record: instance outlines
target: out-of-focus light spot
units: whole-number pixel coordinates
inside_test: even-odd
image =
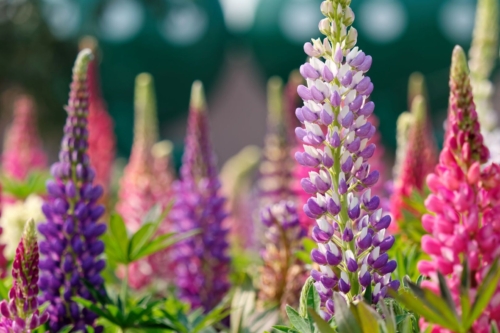
[[[319,5],[317,1],[309,0],[291,0],[286,2],[282,10],[279,15],[279,26],[285,37],[290,41],[294,43],[301,44],[310,40],[311,37],[320,36],[320,33],[318,28],[318,24],[322,17],[322,15],[319,9]]]
[[[261,0],[220,0],[222,7],[224,15],[225,22],[228,29],[233,32],[240,33],[248,31],[252,27],[255,17],[256,9],[258,5]]]
[[[189,46],[199,41],[207,31],[208,27],[208,17],[204,10],[191,2],[177,2],[172,4],[164,19],[160,23],[160,30],[162,34],[169,42],[178,46]]]
[[[359,23],[361,29],[366,37],[378,43],[388,43],[393,42],[402,36],[408,24],[407,12],[401,2],[397,0],[373,0],[369,1],[365,1],[360,7],[359,12],[359,18],[357,18],[356,23]]]
[[[129,40],[136,36],[140,30],[144,20],[144,13],[141,4],[135,0],[110,0],[105,6],[99,21],[100,34],[103,38],[113,42],[124,42]]]
[[[439,24],[445,36],[452,41],[458,43],[464,43],[471,40],[475,14],[475,6],[473,2],[468,0],[451,0],[443,4],[440,10],[439,17]]]
[[[57,38],[63,40],[72,37],[77,33],[80,23],[80,7],[75,1],[69,0],[45,0],[43,4],[42,12],[47,21],[51,33]]]

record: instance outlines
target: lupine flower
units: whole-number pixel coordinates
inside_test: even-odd
[[[490,159],[496,163],[500,163],[500,129],[497,127],[500,125],[497,113],[494,109],[492,102],[492,98],[494,91],[493,85],[489,79],[492,71],[496,64],[498,56],[499,20],[498,16],[499,8],[498,1],[494,0],[479,0],[477,4],[475,27],[474,29],[472,45],[470,49],[470,78],[475,102],[482,133],[485,143],[490,150]]]
[[[253,214],[255,199],[252,193],[252,189],[253,173],[259,164],[261,156],[260,148],[256,146],[247,146],[238,153],[227,161],[222,168],[220,173],[220,177],[222,185],[222,194],[228,198],[226,203],[227,211],[231,212],[230,216],[225,220],[225,224],[230,232],[229,237],[232,247],[241,250],[247,250],[257,248]]]
[[[267,131],[263,152],[263,159],[259,169],[260,176],[258,183],[262,207],[288,199],[292,196],[291,186],[292,182],[292,176],[291,174],[294,163],[291,155],[291,143],[288,136],[286,124],[287,120],[283,105],[283,84],[280,78],[274,77],[268,81],[268,108]]]
[[[134,139],[130,159],[125,169],[124,174],[120,182],[119,199],[117,210],[124,219],[126,225],[129,230],[135,232],[141,227],[144,218],[155,205],[159,205],[162,209],[166,208],[171,198],[171,183],[173,179],[170,163],[172,149],[171,144],[164,142],[158,143],[158,124],[153,81],[153,77],[145,72],[136,77],[135,104],[135,116]],[[166,277],[162,274],[168,266],[168,264],[156,265],[162,261],[168,250],[164,250],[154,256],[132,263],[129,267],[129,285],[137,290],[150,284],[155,276]],[[167,219],[160,224],[159,233],[165,233],[170,231],[170,223]]]
[[[265,237],[265,248],[261,254],[264,264],[261,271],[260,282],[259,300],[266,303],[279,305],[284,312],[286,305],[297,305],[301,289],[307,277],[304,265],[293,254],[302,248],[302,238],[306,236],[306,230],[301,227],[295,203],[288,201],[281,201],[281,202],[268,206],[261,211],[261,218],[262,222],[266,228]]]
[[[74,331],[87,331],[86,326],[94,326],[95,332],[102,332],[102,326],[95,326],[97,315],[86,309],[82,309],[71,299],[76,296],[90,300],[94,299],[82,280],[86,280],[97,290],[102,290],[104,280],[100,274],[106,262],[98,257],[104,252],[104,244],[98,237],[106,231],[106,225],[97,221],[104,213],[104,206],[97,204],[103,192],[102,186],[93,184],[95,173],[91,167],[87,153],[88,145],[87,139],[88,135],[88,102],[87,67],[92,58],[90,49],[84,49],[78,55],[73,70],[73,78],[66,110],[68,114],[58,162],[51,167],[52,178],[47,184],[48,197],[42,208],[47,220],[38,227],[44,239],[40,244],[40,251],[44,258],[40,263],[41,275],[39,285],[42,292],[42,300],[49,303],[47,310],[50,316],[49,325],[51,331],[56,332],[69,324]]]
[[[311,172],[309,177],[302,180],[303,187],[311,196],[304,208],[305,213],[318,222],[311,235],[319,246],[311,252],[312,259],[321,268],[311,272],[320,297],[323,316],[328,319],[334,314],[334,304],[332,298],[334,288],[351,301],[360,298],[368,284],[374,285],[372,295],[374,304],[385,296],[388,288],[398,289],[399,281],[391,279],[391,274],[396,268],[396,261],[389,260],[387,251],[393,245],[394,237],[386,234],[392,218],[379,208],[380,200],[378,196],[372,196],[370,187],[377,183],[380,172],[371,170],[368,160],[375,152],[375,143],[367,144],[377,130],[367,118],[373,113],[375,104],[367,99],[373,89],[373,83],[365,74],[371,66],[373,58],[355,47],[358,32],[352,26],[354,15],[349,5],[350,1],[340,0],[328,0],[321,3],[321,11],[326,17],[319,24],[319,30],[327,37],[322,41],[318,39],[304,45],[305,51],[311,59],[301,67],[301,72],[307,80],[307,86],[299,86],[298,93],[304,101],[304,106],[296,111],[297,117],[305,126],[296,128],[296,135],[304,144],[304,152],[295,154],[296,160],[301,164],[319,170]]]
[[[117,211],[122,215],[129,230],[134,231],[138,230],[142,224],[144,215],[148,213],[156,202],[153,192],[156,185],[154,177],[153,164],[153,157],[151,153],[151,149],[158,139],[158,129],[156,109],[156,103],[154,93],[153,78],[148,74],[144,73],[137,76],[135,90],[135,111],[134,140],[129,161],[125,168],[123,176],[120,182],[119,199],[117,206]]]
[[[30,333],[43,324],[48,320],[49,316],[47,312],[40,313],[39,309],[38,294],[39,289],[38,285],[39,271],[39,254],[35,224],[33,220],[29,220],[26,224],[25,229],[20,242],[17,248],[12,270],[13,285],[9,293],[9,300],[3,300],[0,304],[0,313],[2,317],[0,320],[0,333]]]
[[[403,163],[406,153],[408,142],[409,132],[413,121],[413,117],[411,112],[404,112],[399,115],[397,122],[396,138],[397,143],[395,161],[392,174],[392,179],[399,179],[399,177]]]
[[[8,260],[5,256],[5,249],[6,245],[2,243],[0,243],[0,278],[2,279],[6,277],[7,273]],[[2,187],[0,183],[0,218],[2,215],[3,206],[2,193]],[[0,225],[0,236],[4,233],[3,229]]]
[[[29,97],[25,95],[21,95],[15,102],[13,119],[13,123],[7,131],[4,141],[4,151],[2,157],[2,167],[6,176],[20,180],[24,180],[30,172],[44,170],[47,166],[47,159],[44,151],[43,151],[36,124],[36,114],[33,100]]]
[[[300,125],[300,123],[295,115],[295,111],[297,107],[301,105],[302,101],[300,97],[297,92],[297,87],[305,82],[299,70],[293,70],[290,74],[287,82],[284,88],[284,106],[286,121],[287,130],[289,138],[289,141],[295,145],[298,145],[295,135],[295,128]]]
[[[192,91],[183,162],[180,172],[182,179],[175,184],[176,201],[171,216],[178,231],[182,232],[196,229],[200,229],[201,233],[176,245],[175,252],[177,285],[180,299],[190,303],[192,308],[202,308],[206,311],[213,309],[221,300],[229,288],[228,278],[230,258],[227,253],[228,247],[227,236],[228,230],[223,227],[223,222],[227,215],[223,209],[225,200],[219,194],[220,185],[217,174],[215,157],[209,136],[208,119],[202,86],[201,82],[194,82]]]
[[[97,58],[90,62],[88,69],[89,105],[88,128],[89,133],[88,140],[89,144],[88,153],[91,164],[95,171],[95,183],[102,186],[104,192],[101,200],[106,204],[109,197],[110,185],[116,147],[116,138],[114,132],[114,123],[112,118],[107,111],[106,105],[101,93],[99,73],[99,62]],[[81,43],[82,45],[89,46],[95,54],[98,48],[97,41],[91,37],[86,37]]]
[[[414,191],[418,191],[422,195],[427,175],[433,171],[437,161],[437,154],[429,124],[425,99],[421,95],[415,97],[411,108],[412,124],[408,134],[408,141],[403,159],[399,176],[395,181],[394,188],[394,192],[391,198],[391,212],[396,221],[401,221],[404,209],[411,211],[411,207],[405,204],[405,200],[409,199]]]
[[[3,232],[0,237],[0,242],[5,245],[4,253],[7,258],[13,259],[15,255],[18,243],[16,242],[21,238],[27,219],[33,219],[34,223],[37,224],[45,219],[41,208],[44,200],[40,197],[35,195],[31,195],[25,200],[16,201],[4,207],[0,219],[0,224],[3,228]]]
[[[423,275],[430,277],[430,281],[424,281],[422,285],[438,292],[437,270],[445,276],[458,309],[460,308],[459,293],[460,277],[462,270],[461,261],[466,259],[470,265],[472,284],[472,294],[476,293],[477,289],[494,259],[500,255],[500,225],[497,218],[500,211],[500,166],[493,164],[483,167],[488,160],[488,151],[483,142],[470,84],[466,58],[464,51],[458,45],[453,52],[450,80],[451,91],[448,118],[448,132],[438,165],[433,173],[428,176],[427,183],[432,193],[426,200],[426,207],[433,214],[423,215],[422,225],[429,234],[422,237],[422,248],[432,260],[419,262],[418,267]],[[484,333],[489,332],[491,320],[500,325],[500,290],[497,290],[490,303],[473,326],[473,333]],[[435,326],[433,332],[449,332]]]

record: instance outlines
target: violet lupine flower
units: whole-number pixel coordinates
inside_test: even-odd
[[[434,172],[427,177],[427,183],[431,192],[425,203],[428,210],[433,213],[422,216],[422,225],[429,234],[422,237],[422,249],[430,256],[431,260],[418,262],[418,268],[423,275],[431,278],[421,284],[439,294],[437,271],[441,272],[445,277],[457,307],[457,312],[460,312],[460,278],[462,270],[462,260],[467,259],[470,269],[472,282],[471,294],[475,294],[491,264],[500,254],[500,224],[498,218],[500,211],[500,166],[494,163],[484,167],[488,159],[489,152],[483,142],[470,84],[466,57],[464,52],[458,45],[453,52],[450,80],[450,97],[448,117],[448,130],[445,143],[440,155],[439,163]],[[500,325],[500,287],[496,291],[489,304],[473,326],[472,333],[490,333],[490,322]],[[438,333],[448,333],[449,331],[435,326],[431,332]],[[428,325],[422,321],[421,328],[425,329]]]
[[[320,22],[319,29],[327,37],[322,41],[318,39],[304,45],[305,51],[311,59],[301,67],[301,72],[307,81],[307,86],[299,86],[298,92],[304,101],[304,106],[295,112],[304,127],[296,128],[296,136],[304,143],[304,152],[295,154],[296,159],[300,164],[318,169],[302,180],[302,186],[311,196],[304,208],[305,213],[318,222],[311,235],[318,245],[311,253],[312,260],[319,265],[320,271],[313,270],[311,274],[321,299],[321,309],[325,318],[330,318],[334,314],[333,289],[337,289],[350,301],[360,298],[368,284],[373,284],[373,303],[377,302],[386,295],[388,288],[398,289],[399,281],[391,279],[391,274],[396,268],[396,261],[389,260],[387,252],[394,243],[394,237],[386,233],[392,218],[381,210],[379,197],[371,195],[371,187],[378,182],[379,172],[371,170],[368,160],[375,152],[375,144],[369,142],[376,130],[368,118],[373,112],[375,104],[367,99],[374,88],[370,78],[365,76],[372,63],[372,58],[356,47],[357,31],[350,26],[354,19],[349,0],[328,0],[321,3],[321,11],[327,17]]]
[[[193,85],[183,161],[180,172],[181,180],[176,182],[174,186],[177,201],[174,206],[171,217],[178,232],[182,232],[199,229],[201,233],[176,245],[173,252],[176,260],[176,273],[179,295],[181,299],[190,303],[192,308],[202,308],[206,311],[213,309],[221,300],[229,288],[228,278],[229,268],[228,244],[227,240],[228,230],[223,227],[223,222],[227,215],[223,208],[225,200],[219,193],[220,185],[217,174],[215,157],[209,136],[208,119],[202,84],[197,81]]]
[[[41,275],[39,285],[42,292],[42,301],[48,301],[49,325],[51,332],[56,332],[69,324],[74,331],[87,331],[86,326],[94,326],[96,332],[102,332],[103,327],[94,325],[97,315],[86,309],[82,309],[71,299],[76,296],[90,300],[94,299],[81,280],[86,280],[99,290],[103,287],[103,279],[100,274],[106,262],[98,257],[104,252],[104,244],[98,237],[106,231],[106,225],[97,222],[104,212],[104,207],[96,203],[103,193],[102,186],[93,184],[95,174],[92,168],[87,154],[88,144],[87,140],[88,134],[87,128],[88,104],[87,67],[92,58],[92,51],[85,49],[78,54],[73,70],[73,78],[66,110],[68,114],[58,162],[51,167],[53,179],[47,182],[48,197],[42,208],[48,221],[39,225],[39,231],[45,238],[40,244],[40,251],[44,258],[40,262]]]
[[[13,122],[6,134],[4,141],[4,151],[2,155],[2,168],[5,174],[18,180],[24,180],[30,172],[45,170],[47,166],[47,158],[44,151],[43,151],[36,124],[36,116],[34,103],[31,97],[24,95],[20,95],[16,101],[14,107]]]
[[[106,105],[101,93],[99,73],[99,62],[97,57],[88,65],[88,84],[90,96],[89,101],[88,130],[89,133],[88,138],[89,145],[88,152],[91,164],[95,171],[95,183],[103,186],[103,195],[101,198],[103,205],[108,203],[110,193],[111,177],[116,150],[116,138],[114,132],[114,123],[112,118],[107,111]],[[91,37],[87,37],[82,40],[81,45],[87,45],[95,53],[98,48],[97,41]]]
[[[261,210],[261,218],[262,222],[266,228],[265,237],[265,248],[261,254],[264,264],[261,271],[259,289],[259,300],[265,303],[278,305],[284,314],[286,305],[294,306],[298,305],[300,291],[307,277],[307,273],[304,264],[294,256],[294,253],[302,249],[302,239],[307,235],[305,229],[300,225],[298,213],[295,204],[290,201],[280,201],[279,203],[273,204]]]
[[[17,248],[12,268],[13,285],[9,293],[9,300],[3,300],[0,304],[0,333],[30,333],[47,321],[49,316],[47,312],[40,313],[39,308],[39,303],[37,298],[39,289],[38,287],[39,267],[39,254],[35,224],[33,220],[27,222],[21,241]]]

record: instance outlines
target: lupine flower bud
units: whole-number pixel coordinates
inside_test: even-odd
[[[304,213],[318,222],[318,227],[313,229],[313,238],[319,246],[311,252],[312,259],[320,268],[320,272],[314,271],[310,274],[316,281],[315,285],[321,300],[322,317],[329,319],[333,314],[333,289],[338,290],[350,300],[360,297],[369,284],[374,285],[372,296],[374,304],[386,295],[388,286],[398,287],[391,280],[390,275],[395,269],[395,261],[389,261],[386,252],[390,246],[385,246],[383,250],[373,244],[372,234],[383,235],[391,220],[389,216],[382,213],[382,209],[377,209],[381,199],[372,199],[369,189],[376,185],[381,172],[370,166],[368,160],[375,152],[371,140],[377,131],[367,118],[373,113],[374,103],[367,100],[374,86],[365,75],[372,63],[372,58],[367,56],[356,47],[357,31],[348,27],[355,18],[349,6],[349,1],[329,0],[322,8],[322,12],[329,12],[329,3],[336,12],[332,15],[328,14],[327,18],[332,27],[340,28],[336,33],[327,34],[320,49],[316,40],[304,47],[310,58],[307,68],[313,67],[322,76],[314,78],[304,71],[307,86],[298,86],[298,92],[304,101],[304,107],[296,114],[305,127],[297,130],[305,151],[296,153],[296,160],[302,165],[317,168],[302,183],[312,196],[304,206]],[[320,116],[324,109],[330,116]],[[334,74],[337,80],[332,80],[329,74]],[[382,275],[384,279],[374,279]],[[323,179],[322,174],[329,176]],[[322,69],[328,67],[328,72]],[[383,241],[377,238],[379,244]]]
[[[499,215],[500,182],[500,165],[494,164],[483,167],[488,158],[488,149],[484,146],[473,99],[465,53],[458,45],[453,52],[450,80],[450,102],[448,116],[448,130],[445,143],[435,173],[428,175],[427,182],[431,192],[426,201],[426,207],[431,213],[422,217],[422,225],[429,234],[422,237],[422,248],[430,257],[431,261],[419,261],[418,268],[423,275],[430,277],[430,281],[426,281],[422,284],[432,290],[438,290],[437,273],[438,269],[445,277],[459,312],[460,306],[459,291],[462,260],[467,259],[471,272],[471,293],[475,294],[487,270],[499,253],[500,227],[495,217]],[[497,300],[500,296],[500,288],[497,288],[491,301],[474,324],[472,332],[488,332],[492,321],[500,325],[499,316],[500,306]]]
[[[68,115],[58,161],[51,168],[53,178],[46,186],[51,189],[42,209],[48,221],[39,225],[39,230],[44,238],[40,245],[43,255],[40,265],[41,273],[39,284],[42,294],[42,300],[49,303],[47,310],[50,316],[49,325],[51,331],[57,331],[69,324],[75,331],[84,330],[86,326],[94,326],[96,332],[102,332],[103,328],[95,325],[96,314],[81,308],[70,299],[76,295],[91,300],[93,299],[83,283],[83,279],[90,281],[97,290],[101,290],[104,282],[99,272],[105,267],[99,257],[104,252],[104,243],[98,238],[107,229],[98,222],[105,209],[96,203],[102,194],[102,187],[93,184],[95,173],[90,165],[87,153],[88,145],[87,139],[88,135],[88,100],[87,69],[93,55],[89,49],[84,49],[79,53],[73,69],[73,80],[66,110]],[[72,253],[72,255],[62,255],[66,253]],[[70,189],[74,185],[75,191]]]
[[[177,201],[174,206],[171,217],[178,232],[200,229],[200,234],[177,244],[174,251],[178,292],[181,299],[190,303],[193,309],[202,307],[206,312],[212,310],[220,301],[229,288],[228,278],[230,258],[227,253],[228,247],[227,236],[228,230],[223,227],[223,222],[227,215],[224,210],[224,198],[219,195],[220,184],[216,167],[215,157],[209,136],[208,118],[202,84],[198,81],[193,84],[188,125],[183,163],[180,171],[181,180],[176,182],[174,186]]]
[[[302,238],[306,235],[305,231],[300,225],[296,207],[293,202],[282,201],[276,204],[268,206],[261,211],[261,218],[263,223],[266,227],[265,238],[265,248],[261,254],[264,261],[260,278],[260,286],[259,300],[266,303],[277,304],[284,310],[287,304],[292,306],[298,302],[298,296],[307,276],[302,263],[292,254],[301,249]]]
[[[42,171],[46,169],[47,165],[47,157],[42,147],[42,143],[39,137],[37,128],[35,107],[33,99],[28,96],[22,95],[17,98],[14,107],[13,122],[7,131],[4,140],[4,148],[2,156],[2,168],[6,176],[14,178],[18,180],[25,180],[29,173],[33,171]]]
[[[90,62],[88,69],[89,103],[88,130],[88,140],[89,146],[88,151],[90,162],[96,173],[95,182],[103,187],[103,195],[101,200],[105,205],[109,199],[111,176],[116,151],[116,138],[114,132],[114,123],[112,118],[107,111],[106,105],[101,93],[99,73],[99,63],[97,55],[94,60]],[[88,47],[96,54],[98,49],[97,41],[91,37],[86,37],[80,42],[81,48]]]
[[[46,312],[40,313],[38,308],[39,304],[37,297],[38,296],[39,256],[35,222],[30,219],[26,224],[22,238],[17,248],[15,257],[12,266],[12,271],[13,285],[9,293],[9,300],[3,300],[0,304],[0,311],[1,315],[0,324],[0,332],[11,333],[29,333],[45,323],[50,315]]]

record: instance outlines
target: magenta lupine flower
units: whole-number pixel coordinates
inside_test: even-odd
[[[176,272],[178,292],[181,299],[191,304],[192,308],[202,307],[205,311],[210,311],[219,303],[229,288],[228,278],[229,268],[228,244],[227,240],[228,230],[223,227],[223,222],[227,215],[223,208],[225,200],[219,195],[220,185],[217,172],[215,157],[209,136],[208,117],[201,83],[196,81],[193,85],[183,161],[180,172],[181,180],[176,182],[174,186],[177,200],[171,215],[175,228],[180,232],[199,229],[201,233],[182,242],[177,244],[173,252],[176,262]]]
[[[307,82],[307,86],[299,86],[298,93],[304,101],[304,106],[296,111],[297,118],[305,125],[296,129],[296,136],[304,143],[304,153],[298,152],[295,156],[298,163],[318,170],[311,172],[309,177],[302,180],[302,186],[311,196],[304,208],[305,213],[318,223],[312,230],[312,237],[319,245],[311,253],[312,260],[319,265],[320,271],[313,270],[311,274],[321,299],[321,308],[326,319],[334,315],[334,304],[332,298],[334,287],[350,302],[360,297],[369,284],[373,285],[373,303],[377,302],[386,295],[388,288],[398,289],[399,281],[390,278],[397,265],[396,261],[389,259],[387,252],[394,243],[394,237],[386,234],[392,218],[379,208],[380,200],[378,196],[372,196],[370,188],[378,182],[379,172],[371,170],[368,160],[375,152],[375,144],[369,142],[375,133],[375,127],[367,120],[374,110],[374,103],[367,100],[373,88],[370,78],[365,75],[372,63],[372,58],[356,47],[357,31],[351,25],[355,17],[349,5],[350,1],[340,0],[328,0],[321,3],[321,11],[327,17],[319,23],[319,29],[327,37],[322,41],[318,39],[304,45],[305,51],[311,59],[301,67],[301,72]]]
[[[89,103],[88,128],[89,133],[88,140],[89,144],[88,153],[91,164],[95,171],[95,183],[103,186],[103,194],[102,199],[105,204],[109,197],[111,175],[116,151],[116,138],[114,132],[114,123],[112,118],[107,111],[106,105],[101,93],[98,65],[98,60],[95,59],[89,63],[88,71]],[[98,46],[94,44],[94,49]]]
[[[0,333],[30,333],[47,321],[49,316],[47,312],[40,313],[39,308],[39,303],[37,298],[39,289],[38,287],[39,269],[39,253],[34,220],[27,221],[27,223],[21,240],[17,248],[12,268],[13,285],[9,293],[9,300],[3,300],[0,304]]]
[[[42,300],[48,302],[49,324],[51,332],[56,332],[69,324],[74,331],[87,331],[86,326],[94,326],[96,332],[102,332],[102,326],[95,327],[96,315],[88,310],[80,308],[71,298],[77,296],[92,300],[92,296],[82,281],[84,279],[93,285],[95,289],[100,290],[104,281],[100,274],[106,262],[98,257],[104,252],[104,244],[98,237],[106,231],[106,225],[97,222],[104,212],[104,207],[97,203],[103,192],[102,186],[93,184],[95,173],[91,167],[87,151],[88,102],[87,67],[92,58],[90,49],[84,49],[78,54],[73,71],[73,78],[66,110],[68,114],[58,162],[51,167],[52,178],[47,184],[48,197],[42,208],[47,220],[38,227],[44,239],[40,244],[40,251],[44,258],[40,262],[41,275],[39,285],[42,292]]]
[[[25,95],[20,95],[16,101],[14,107],[13,121],[10,127],[7,131],[4,141],[4,151],[2,155],[2,167],[6,176],[20,180],[24,180],[30,172],[45,170],[47,166],[47,158],[44,151],[43,151],[36,124],[36,116],[34,103],[32,99]]]
[[[432,214],[424,215],[422,219],[423,228],[430,234],[422,237],[422,249],[430,256],[432,260],[419,262],[418,267],[423,275],[430,277],[430,281],[424,281],[422,285],[438,292],[437,270],[441,272],[446,278],[456,305],[460,308],[459,293],[460,277],[462,270],[461,262],[466,258],[471,271],[472,293],[476,292],[491,264],[500,254],[500,223],[498,217],[500,213],[500,165],[494,164],[482,167],[488,161],[489,153],[483,142],[473,98],[466,58],[464,51],[458,45],[453,52],[450,80],[450,98],[447,135],[444,147],[440,155],[439,163],[434,172],[427,177],[427,183],[432,193],[425,202],[427,208]],[[490,331],[490,322],[500,325],[500,288],[496,292],[488,306],[473,326],[473,333],[485,333]],[[433,332],[449,332],[435,326]],[[422,327],[428,326],[422,322]]]

